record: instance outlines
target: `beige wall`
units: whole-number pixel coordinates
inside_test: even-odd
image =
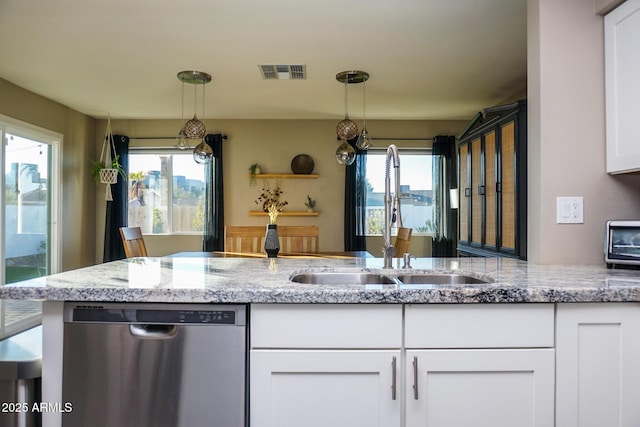
[[[73,269],[94,264],[95,259],[94,240],[96,216],[94,198],[95,186],[89,175],[89,159],[94,158],[95,154],[93,141],[95,133],[95,120],[89,117],[0,79],[0,114],[46,129],[59,133],[63,135],[61,150],[63,165],[61,181],[62,190],[61,213],[60,218],[62,222],[60,267],[62,271]]]
[[[591,0],[528,0],[529,207],[529,260],[536,263],[579,264],[602,264],[603,225],[608,218],[640,218],[640,175],[610,176],[605,173],[604,117],[603,22]],[[321,250],[340,250],[342,246],[342,206],[343,170],[333,162],[336,145],[333,121],[263,121],[223,120],[209,124],[210,130],[223,132],[230,136],[225,143],[225,180],[227,203],[226,219],[229,224],[260,223],[262,219],[246,216],[257,193],[248,185],[247,168],[252,162],[260,162],[267,171],[284,171],[295,153],[306,152],[314,157],[320,178],[314,181],[286,184],[286,195],[291,204],[301,205],[307,193],[318,199],[318,218],[283,218],[281,223],[299,223],[318,222],[322,231]],[[96,126],[92,119],[0,79],[0,113],[63,134],[63,247],[62,266],[65,270],[101,261],[104,226],[104,201],[96,197],[96,188],[89,176],[89,160],[94,157],[104,130],[104,120]],[[456,134],[461,127],[459,122],[422,122],[370,121],[369,128],[374,136],[421,137],[450,132]],[[174,135],[179,124],[178,120],[152,121],[119,120],[114,122],[114,131],[133,137]],[[584,224],[560,225],[555,223],[556,199],[560,196],[584,196]],[[152,256],[182,250],[199,250],[199,239],[184,238],[174,244],[162,236],[148,238]]]
[[[615,218],[640,218],[640,175],[612,176],[605,173],[605,139],[603,17],[596,14],[593,1],[577,0],[528,0],[528,145],[529,151],[528,250],[529,262],[548,264],[603,264],[603,233],[605,220]],[[556,224],[556,198],[562,196],[584,196],[584,224]]]
[[[343,251],[344,167],[335,162],[335,151],[339,145],[335,136],[336,121],[326,120],[207,120],[208,132],[221,132],[229,137],[223,144],[225,195],[225,224],[230,225],[264,225],[268,218],[249,216],[248,211],[257,209],[255,202],[261,191],[263,182],[259,180],[256,187],[249,184],[248,169],[251,164],[260,163],[263,173],[291,173],[290,162],[295,155],[303,153],[310,155],[315,161],[314,173],[319,173],[319,179],[282,181],[284,199],[288,201],[287,210],[304,210],[307,193],[316,200],[317,217],[280,217],[277,224],[290,225],[318,225],[320,229],[320,251]],[[373,137],[414,138],[426,138],[441,134],[458,134],[468,121],[368,121],[368,128]],[[179,127],[179,120],[112,120],[113,131],[134,138],[175,135]],[[145,236],[150,255],[158,256],[180,251],[198,251],[201,247],[201,236],[183,236],[179,238],[164,236]],[[104,228],[104,201],[97,199],[98,225],[96,240],[96,252],[100,260]],[[131,140],[131,146],[159,146],[174,144],[173,140]],[[431,141],[394,141],[399,146],[431,146]],[[105,121],[99,121],[96,132],[104,132]],[[418,254],[426,256],[428,248],[415,248]],[[385,147],[393,141],[380,141],[375,145]]]

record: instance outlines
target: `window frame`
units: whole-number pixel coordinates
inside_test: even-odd
[[[5,154],[4,143],[7,134],[43,142],[48,148],[48,165],[50,169],[47,183],[48,201],[48,220],[49,226],[47,230],[48,238],[47,261],[47,274],[54,274],[60,272],[60,267],[62,248],[61,236],[62,200],[61,178],[62,170],[62,154],[63,134],[47,129],[0,114],[0,138],[4,147],[0,151],[0,162],[2,170],[0,177],[0,186],[3,190],[0,200],[0,221],[4,235],[5,219],[5,197],[4,189],[6,184],[5,173],[6,152]],[[42,323],[42,302],[33,301],[34,305],[40,302],[40,311],[6,324],[7,303],[21,300],[0,300],[0,339],[4,339],[29,329]],[[6,286],[5,267],[6,269],[6,245],[4,237],[0,241],[0,286]]]
[[[143,233],[144,235],[157,236],[185,236],[202,235],[203,230],[187,232],[185,231],[174,231],[173,216],[174,165],[173,156],[187,156],[192,159],[192,154],[191,150],[185,151],[179,150],[174,147],[143,147],[138,146],[134,147],[129,147],[129,170],[127,170],[127,192],[130,188],[130,182],[129,173],[138,171],[131,171],[131,155],[158,155],[156,156],[166,155],[172,157],[167,166],[167,174],[171,177],[167,181],[167,190],[170,201],[167,211],[167,219],[170,229],[167,233]],[[206,176],[203,176],[203,183],[206,183]],[[127,199],[127,213],[129,208]],[[194,166],[198,166],[194,161]]]
[[[399,157],[410,155],[424,155],[429,156],[432,160],[433,152],[432,147],[402,147],[398,146],[397,148]],[[372,154],[377,156],[378,155],[386,156],[387,147],[372,147],[368,149],[367,157]],[[433,232],[421,232],[412,227],[413,228],[412,235],[415,236],[433,236]],[[379,233],[368,233],[366,229],[366,223],[365,226],[365,237],[379,236]],[[367,163],[366,178],[368,178],[369,170],[369,166]],[[391,178],[392,188],[393,193],[394,180],[393,175]],[[393,227],[392,232],[395,236],[395,233],[397,228]],[[402,159],[400,162],[401,173],[402,175]],[[433,192],[433,181],[431,191]],[[401,206],[402,204],[402,193],[401,195]]]

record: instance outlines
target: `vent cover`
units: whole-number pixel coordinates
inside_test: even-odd
[[[289,65],[261,64],[259,66],[263,79],[267,80],[280,79],[284,80],[289,79],[306,79],[306,65]]]

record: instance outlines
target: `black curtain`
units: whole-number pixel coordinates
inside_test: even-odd
[[[107,201],[106,210],[103,263],[126,258],[125,257],[124,249],[119,231],[119,228],[127,225],[127,188],[128,184],[127,179],[119,175],[116,184],[111,185],[113,201]],[[128,172],[129,137],[120,135],[113,135],[115,150],[108,144],[111,151],[111,159],[118,155],[118,160],[124,171]]]
[[[224,250],[224,206],[223,183],[222,150],[222,142],[225,137],[220,134],[209,134],[205,136],[205,141],[213,150],[213,160],[205,165],[205,192],[203,246],[203,251],[207,252]]]
[[[355,145],[357,137],[347,142],[355,149],[356,157],[352,165],[346,166],[345,179],[344,230],[344,251],[366,251],[366,245],[365,233],[366,211],[366,150],[359,150]]]
[[[455,161],[455,136],[438,136],[433,139],[432,157],[433,161],[432,169],[433,179],[433,223],[434,231],[432,247],[432,257],[451,257],[456,255],[457,231],[457,211],[452,209],[449,190],[457,187],[457,171]]]

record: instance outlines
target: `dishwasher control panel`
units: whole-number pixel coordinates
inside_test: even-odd
[[[66,311],[65,322],[83,322],[149,324],[200,324],[205,325],[209,324],[218,325],[244,325],[243,310],[239,314],[237,309],[215,306],[210,309],[202,305],[193,308],[183,305],[172,307],[151,307],[147,308],[139,304],[135,307],[100,305],[78,305]]]

